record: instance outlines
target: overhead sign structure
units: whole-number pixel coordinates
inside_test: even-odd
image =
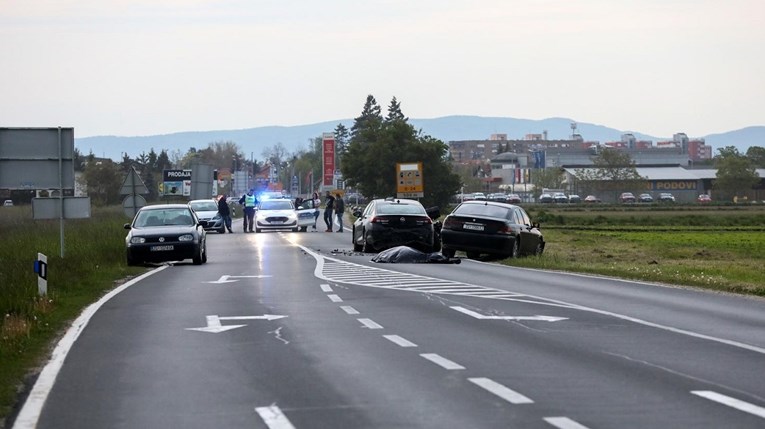
[[[397,198],[420,198],[424,197],[423,175],[422,168],[422,162],[418,162],[416,163],[397,163],[396,167],[397,185]]]
[[[333,133],[323,133],[322,139],[323,143],[323,188],[332,188],[334,185],[335,159],[335,141]]]
[[[74,128],[0,128],[0,189],[9,189],[13,190],[26,189],[32,190],[41,189],[74,189]]]

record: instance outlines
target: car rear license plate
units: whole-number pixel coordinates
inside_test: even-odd
[[[464,224],[463,227],[463,229],[469,230],[482,231],[484,230],[484,225],[476,224]]]
[[[156,245],[158,246],[153,246],[149,249],[152,251],[170,251],[174,250],[174,246],[172,245]]]

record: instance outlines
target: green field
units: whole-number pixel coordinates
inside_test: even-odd
[[[695,208],[636,207],[562,208],[532,206],[527,209],[533,220],[541,222],[547,245],[544,256],[498,261],[510,265],[590,273],[712,289],[722,291],[765,296],[765,207],[719,207],[702,210]],[[0,207],[0,360],[0,427],[16,401],[18,391],[27,376],[47,358],[51,346],[67,326],[84,308],[121,282],[147,270],[125,265],[123,224],[128,221],[119,207],[94,209],[92,219],[65,221],[65,258],[59,258],[59,221],[33,221],[30,206]],[[31,269],[38,252],[46,253],[49,263],[49,296],[42,298],[37,296],[37,278]]]

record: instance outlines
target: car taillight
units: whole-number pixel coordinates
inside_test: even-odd
[[[513,235],[514,233],[514,231],[512,227],[507,225],[501,225],[497,231],[498,234],[504,234]]]
[[[389,220],[385,218],[379,217],[373,217],[370,221],[371,223],[386,224],[390,221]]]
[[[462,223],[457,220],[452,218],[448,218],[444,220],[443,228],[448,229],[457,229],[461,224]]]

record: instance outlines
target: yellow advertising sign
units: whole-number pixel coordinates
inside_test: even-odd
[[[396,167],[397,177],[397,193],[399,198],[419,198],[424,197],[424,191],[422,166],[422,162],[418,162],[416,163],[397,163]]]

